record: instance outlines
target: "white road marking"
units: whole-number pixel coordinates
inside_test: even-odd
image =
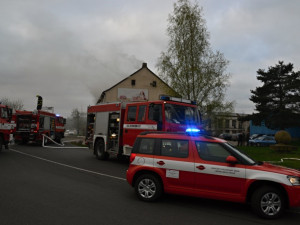
[[[26,153],[13,149],[10,148],[10,152],[11,151],[21,154],[37,159],[51,163],[62,166],[73,169],[89,173],[101,176],[103,176],[107,177],[124,181],[126,181],[126,179],[124,178],[114,176],[106,174],[93,171],[84,169],[77,167],[76,167],[61,163],[50,160],[36,156]]]

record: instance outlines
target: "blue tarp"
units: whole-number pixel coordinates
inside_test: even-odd
[[[275,130],[267,128],[264,123],[263,121],[261,124],[261,126],[256,126],[252,124],[252,121],[250,121],[250,135],[255,134],[262,134],[273,135],[280,130]],[[300,138],[300,127],[295,127],[291,128],[285,129],[292,137],[293,138]]]

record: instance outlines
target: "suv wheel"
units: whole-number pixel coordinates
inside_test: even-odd
[[[268,186],[264,186],[256,190],[253,195],[251,200],[251,204],[254,211],[256,213],[260,216],[267,219],[274,219],[279,217],[283,212],[285,208],[285,199],[281,191],[276,188]]]
[[[140,176],[139,176],[135,184],[135,191],[137,195],[140,200],[147,201],[149,202],[157,200],[162,194],[162,185],[158,178],[155,176],[151,174],[144,174]]]

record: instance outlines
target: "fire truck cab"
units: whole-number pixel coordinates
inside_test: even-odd
[[[2,145],[4,145],[7,150],[8,148],[8,144],[11,139],[12,139],[12,135],[15,129],[15,122],[13,119],[13,112],[11,108],[5,105],[0,104],[0,152],[2,149]]]
[[[131,150],[137,135],[144,131],[166,131],[170,132],[183,131],[190,127],[201,128],[200,126],[201,118],[196,103],[189,100],[185,100],[166,96],[162,96],[161,100],[145,102],[137,102],[123,103],[119,102],[113,103],[106,103],[88,107],[87,124],[87,130],[86,141],[90,148],[98,159],[106,159],[110,154],[118,156],[130,156]]]

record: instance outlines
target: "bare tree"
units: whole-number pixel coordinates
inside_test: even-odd
[[[225,73],[229,61],[224,58],[223,54],[218,51],[214,53],[210,47],[209,38],[209,34],[206,27],[206,22],[202,14],[202,10],[196,2],[193,6],[188,0],[179,0],[174,5],[174,9],[173,14],[169,15],[169,24],[167,32],[170,39],[167,52],[162,52],[157,64],[157,67],[164,80],[174,89],[185,98],[196,100],[202,112],[208,113],[229,111],[233,111],[233,102],[225,102],[225,92],[229,84],[229,74]]]
[[[6,97],[5,97],[1,99],[0,102],[5,105],[9,106],[13,109],[16,110],[23,110],[24,105],[23,104],[22,100],[12,100]]]
[[[76,107],[74,110],[73,108],[71,115],[73,127],[77,130],[77,134],[80,135],[81,135],[85,134],[86,126],[86,113],[82,112],[80,112]]]

